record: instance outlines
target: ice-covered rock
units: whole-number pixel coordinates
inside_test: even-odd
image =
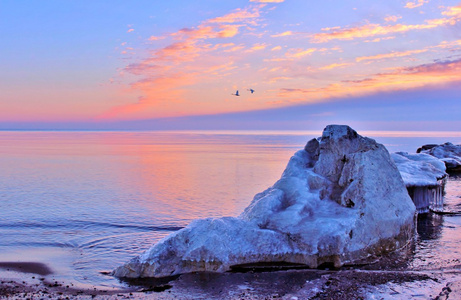
[[[427,145],[423,145],[421,148],[417,149],[417,153],[425,153],[433,156],[442,160],[445,164],[448,172],[461,172],[461,145],[455,145],[449,142],[439,145],[431,144]]]
[[[407,187],[424,186],[437,186],[439,181],[447,176],[444,162],[430,155],[423,153],[417,153],[398,152],[390,154],[395,163]]]
[[[419,214],[420,213],[426,213],[430,210],[434,210],[437,211],[443,209],[443,194],[447,173],[445,172],[446,168],[444,162],[433,156],[423,153],[410,154],[406,152],[398,152],[390,154],[400,172],[405,184]]]
[[[290,160],[281,178],[273,186],[258,194],[240,216],[197,220],[185,228],[166,237],[144,253],[114,271],[113,275],[119,277],[161,277],[197,271],[212,271],[221,272],[230,270],[232,266],[251,263],[278,262],[299,263],[314,268],[324,263],[331,263],[337,266],[347,263],[353,263],[371,256],[394,250],[407,244],[414,235],[415,207],[409,196],[398,170],[384,146],[371,139],[360,136],[348,126],[330,125],[325,128],[322,137],[309,141],[303,150],[296,152]]]

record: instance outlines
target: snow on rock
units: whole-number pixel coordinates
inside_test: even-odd
[[[442,160],[445,164],[448,172],[461,172],[461,145],[454,145],[448,142],[447,143],[439,145],[432,144],[428,145],[424,145],[416,151],[419,153],[425,153],[433,156]]]
[[[443,192],[446,181],[447,172],[445,172],[446,168],[444,162],[433,156],[424,153],[410,154],[406,152],[398,152],[390,154],[400,172],[405,184],[419,214],[420,213],[426,213],[431,210],[436,211],[443,210]]]
[[[368,257],[397,249],[407,244],[414,235],[415,207],[409,196],[398,170],[384,146],[371,139],[360,136],[350,127],[342,125],[330,125],[325,128],[322,137],[309,141],[303,150],[296,152],[290,160],[281,178],[271,187],[255,196],[251,203],[239,216],[197,220],[185,228],[166,237],[144,253],[113,271],[113,275],[119,277],[162,277],[197,271],[209,271],[222,272],[230,270],[232,266],[251,263],[278,262],[299,263],[315,268],[324,263],[330,263],[336,266],[359,261]]]
[[[445,171],[446,169],[444,162],[430,155],[423,153],[410,154],[406,152],[398,152],[390,154],[395,163],[407,187],[424,186],[437,186],[439,181],[447,176]]]

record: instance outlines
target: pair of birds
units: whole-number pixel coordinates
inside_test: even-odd
[[[238,89],[235,93],[236,94],[231,94],[235,96],[240,96]],[[250,88],[251,89],[246,89],[251,92],[252,95],[254,92],[254,90]]]

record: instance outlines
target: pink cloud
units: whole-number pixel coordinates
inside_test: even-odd
[[[218,37],[222,38],[226,38],[233,37],[238,34],[240,25],[223,25],[219,27],[219,30],[221,30],[217,33]]]
[[[315,88],[283,88],[279,90],[278,96],[291,99],[295,101],[304,101],[315,102],[324,101],[329,98],[349,96],[358,96],[376,93],[383,91],[401,90],[424,87],[431,85],[445,85],[450,83],[461,82],[461,59],[458,60],[439,62],[411,67],[398,68],[390,72],[376,74],[360,80],[346,80],[323,87]]]
[[[286,31],[278,34],[272,35],[270,36],[272,37],[279,37],[290,36],[294,34],[292,31]]]
[[[431,29],[441,26],[454,25],[461,20],[461,5],[454,7],[448,7],[446,11],[442,12],[443,15],[448,16],[446,18],[432,19],[426,20],[424,24],[407,25],[405,24],[385,25],[385,26],[378,24],[368,24],[360,26],[345,28],[327,28],[327,32],[318,33],[311,36],[311,41],[315,43],[322,43],[334,40],[352,40],[358,38],[367,38],[376,36],[393,34],[398,33],[404,33],[409,31]]]
[[[165,36],[158,36],[160,37],[154,36],[150,36],[148,40],[151,41],[162,40],[166,38]]]
[[[423,49],[419,50],[413,50],[398,52],[393,52],[382,54],[371,56],[364,56],[356,58],[357,62],[369,60],[377,60],[393,58],[400,57],[408,56],[416,54],[423,53],[429,51],[426,49]]]
[[[152,110],[150,117],[163,117],[173,115],[180,115],[177,105],[182,102],[182,108],[189,107],[189,111],[199,110],[199,106],[191,102],[184,90],[187,87],[200,82],[211,82],[232,73],[237,69],[232,60],[232,53],[241,50],[245,46],[232,43],[216,43],[216,39],[225,39],[232,38],[240,34],[242,30],[248,32],[250,27],[259,23],[260,11],[265,5],[259,5],[241,9],[237,9],[225,15],[207,20],[194,27],[181,29],[173,33],[162,36],[151,36],[148,40],[153,41],[163,39],[168,39],[172,42],[166,46],[150,50],[150,56],[138,62],[129,65],[123,70],[128,74],[140,77],[137,81],[131,84],[131,91],[143,94],[137,102],[115,107],[101,117],[108,118],[122,118],[138,116]],[[254,44],[250,51],[264,50],[267,44]]]
[[[249,9],[237,9],[233,12],[220,17],[216,17],[205,22],[208,23],[222,23],[220,24],[227,23],[248,23],[254,25],[256,24],[256,20],[260,17],[260,12],[258,8],[256,7],[257,8]]]
[[[250,49],[250,51],[253,51],[264,50],[268,45],[264,43],[257,43],[259,44],[254,44]]]
[[[224,50],[224,52],[235,52],[243,50],[246,47],[243,45],[238,45],[236,46],[235,46],[231,48]]]
[[[285,1],[283,0],[250,0],[250,2],[268,3],[281,3]]]
[[[290,49],[286,54],[287,57],[290,58],[300,58],[307,55],[310,55],[319,49],[315,48],[302,49],[296,48],[298,49]]]
[[[439,48],[448,49],[455,49],[461,47],[461,40],[455,40],[457,41],[453,41],[447,42],[449,41],[444,41],[435,47]]]
[[[385,21],[390,22],[396,22],[403,17],[395,15],[394,15],[392,16],[388,16],[384,18]]]

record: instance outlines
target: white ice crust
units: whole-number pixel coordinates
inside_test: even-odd
[[[390,154],[397,167],[407,187],[430,187],[437,186],[439,180],[445,178],[447,175],[445,171],[446,169],[444,162],[431,155],[423,153],[414,153],[410,154],[406,152],[398,152]]]
[[[362,137],[349,127],[342,125],[328,125],[320,138],[309,141],[304,150],[297,151],[290,160],[281,178],[271,187],[256,195],[248,207],[237,217],[212,218],[197,220],[160,241],[147,251],[114,271],[113,275],[119,277],[162,277],[197,271],[207,271],[222,272],[230,270],[232,266],[251,263],[274,262],[300,263],[314,268],[325,262],[339,266],[345,263],[351,263],[401,247],[412,238],[414,231],[415,206],[409,196],[398,170],[384,146],[371,139]]]

